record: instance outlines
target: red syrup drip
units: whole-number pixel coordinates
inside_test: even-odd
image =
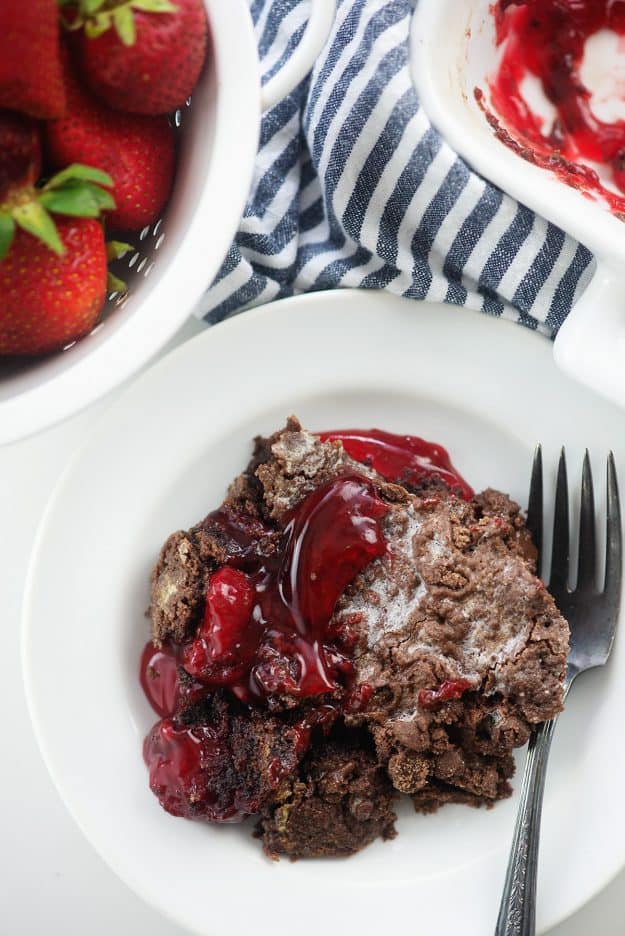
[[[434,710],[445,702],[458,699],[467,691],[471,688],[471,683],[465,679],[457,679],[453,680],[446,680],[439,685],[436,689],[420,690],[418,697],[418,702],[421,707],[427,710]]]
[[[143,649],[140,664],[140,682],[143,690],[153,709],[163,718],[174,713],[178,707],[180,692],[178,673],[178,663],[175,649],[168,646],[158,648],[150,641]]]
[[[354,459],[371,467],[386,479],[415,487],[425,481],[436,478],[443,482],[453,491],[468,500],[472,498],[474,492],[454,467],[448,453],[443,447],[420,438],[408,435],[398,435],[376,429],[364,430],[351,429],[329,431],[317,433],[322,441],[340,440],[347,454]]]
[[[261,701],[274,693],[306,697],[335,691],[349,684],[355,670],[341,643],[341,635],[330,632],[330,621],[338,598],[363,568],[387,550],[379,522],[389,509],[377,496],[373,482],[355,475],[345,475],[326,483],[309,495],[287,516],[277,546],[263,554],[252,541],[245,543],[245,530],[239,530],[234,538],[240,548],[210,579],[204,618],[194,641],[182,649],[182,664],[188,673],[210,686],[229,686],[242,701]],[[216,511],[204,523],[223,526],[224,511]],[[226,514],[225,525],[231,533],[236,525],[236,514]]]
[[[592,113],[590,91],[583,85],[580,74],[586,40],[600,30],[607,29],[625,37],[625,0],[500,0],[492,7],[496,20],[497,45],[505,44],[497,73],[489,84],[493,107],[503,124],[488,110],[481,89],[475,89],[475,96],[500,140],[529,161],[553,171],[561,180],[588,195],[599,194],[616,214],[625,213],[625,199],[605,188],[596,172],[578,160],[585,159],[608,166],[615,186],[625,192],[625,120],[606,124]],[[531,110],[521,91],[522,82],[529,74],[538,78],[547,98],[555,108],[557,115],[552,126],[545,128],[541,119]]]
[[[142,655],[140,679],[147,698],[161,718],[144,740],[143,755],[150,774],[150,786],[164,808],[174,815],[220,822],[237,821],[258,811],[259,804],[233,781],[225,797],[218,781],[229,761],[234,763],[227,724],[218,729],[204,725],[185,727],[177,723],[175,715],[182,707],[222,685],[243,702],[261,704],[272,694],[283,693],[299,697],[322,696],[314,707],[308,709],[299,724],[287,730],[295,737],[294,756],[300,756],[309,748],[312,730],[328,731],[341,711],[360,712],[371,699],[371,686],[355,684],[353,665],[348,655],[351,634],[334,632],[329,625],[337,600],[356,575],[387,548],[379,522],[388,510],[370,480],[348,474],[328,482],[306,497],[288,517],[280,533],[227,509],[211,513],[202,525],[219,535],[226,548],[227,562],[212,575],[208,588],[204,616],[194,639],[183,646],[147,644]],[[268,784],[276,789],[288,768],[277,759],[270,766]],[[328,704],[322,694],[343,689],[343,697]],[[181,664],[189,679],[180,680]]]
[[[189,701],[189,691],[200,691],[200,687],[228,687],[242,701],[259,703],[275,693],[309,697],[348,688],[347,701],[356,709],[366,705],[368,691],[353,686],[354,667],[347,653],[352,649],[350,632],[336,633],[330,623],[338,599],[360,571],[387,550],[379,522],[389,509],[377,494],[373,482],[356,475],[345,475],[327,482],[303,500],[285,519],[283,529],[277,533],[259,522],[227,509],[212,512],[203,523],[204,528],[218,530],[227,547],[225,565],[212,575],[207,592],[204,616],[194,639],[183,646],[166,645],[160,651],[149,642],[142,655],[140,679],[145,693],[158,715],[174,715],[182,699],[177,665],[181,664],[194,681],[182,701]]]
[[[235,782],[237,752],[233,744],[227,718],[210,725],[180,726],[173,718],[164,718],[155,724],[145,739],[143,747],[144,759],[149,769],[150,787],[165,810],[176,816],[191,818],[203,818],[216,822],[236,822],[259,811],[260,801],[253,785]],[[265,785],[272,789],[276,789],[309,745],[310,726],[302,723],[285,730],[293,750],[283,761],[277,756],[269,764]]]
[[[164,718],[154,726],[145,739],[143,749],[144,759],[150,770],[150,786],[164,808],[173,815],[190,817],[189,804],[193,801],[205,804],[210,797],[207,787],[209,776],[205,769],[216,744],[212,729],[199,726],[192,728],[179,728],[171,718]],[[220,816],[222,821],[235,817],[234,812]]]
[[[163,718],[173,715],[183,706],[198,700],[207,693],[206,685],[190,678],[181,685],[179,671],[180,665],[180,648],[166,641],[159,649],[150,641],[145,646],[141,656],[139,677],[142,688],[150,704],[156,713]]]

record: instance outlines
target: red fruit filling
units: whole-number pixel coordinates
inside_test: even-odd
[[[217,752],[215,734],[212,728],[201,726],[190,728],[178,728],[172,719],[166,718],[157,723],[144,741],[144,759],[149,767],[150,787],[164,808],[173,815],[191,817],[193,803],[204,804],[209,809],[215,804],[208,788],[209,774],[206,769]],[[234,816],[233,806],[229,805],[214,817],[223,821]]]
[[[353,673],[353,667],[340,644],[340,635],[329,634],[329,623],[338,598],[358,573],[387,548],[378,522],[389,509],[376,495],[373,483],[359,476],[345,476],[332,480],[312,493],[287,517],[276,548],[263,552],[259,542],[259,533],[267,539],[271,530],[256,527],[253,538],[246,542],[246,519],[238,530],[236,514],[219,511],[207,518],[206,525],[217,523],[227,530],[236,547],[226,560],[228,564],[213,575],[207,594],[204,620],[194,641],[182,651],[183,666],[190,674],[212,686],[229,686],[239,699],[260,701],[271,695],[313,696],[343,688]]]
[[[216,822],[236,822],[259,811],[262,800],[294,770],[302,753],[308,748],[310,731],[307,725],[285,726],[276,747],[268,751],[263,750],[263,737],[246,716],[233,713],[221,700],[206,712],[207,723],[187,727],[170,718],[163,719],[154,726],[144,741],[144,759],[149,769],[150,787],[165,810],[176,816],[207,819]]]
[[[144,648],[141,658],[140,667],[140,682],[143,690],[152,707],[160,716],[165,717],[174,713],[178,707],[180,692],[177,655],[174,648],[167,646],[158,649],[150,641]]]
[[[172,717],[194,699],[220,687],[228,688],[239,701],[258,704],[279,693],[308,698],[343,689],[342,702],[313,706],[298,725],[283,729],[289,748],[255,771],[264,770],[263,791],[275,789],[309,747],[312,730],[328,731],[341,711],[358,711],[368,703],[372,688],[353,685],[354,669],[337,632],[329,626],[337,600],[356,575],[387,548],[378,522],[388,511],[370,480],[350,475],[332,480],[309,495],[287,516],[280,532],[227,509],[211,513],[202,526],[218,534],[226,553],[226,563],[210,577],[203,619],[193,640],[183,646],[145,647],[141,663],[141,683],[151,704],[162,717],[144,742],[144,757],[150,771],[150,786],[165,809],[176,816],[203,817],[215,821],[234,821],[259,810],[261,793],[241,780],[232,728],[224,719],[220,724],[182,727]],[[354,635],[347,633],[346,644],[351,649]],[[243,724],[245,715],[235,716]]]
[[[257,649],[260,637],[259,627],[252,617],[255,600],[255,591],[249,578],[236,568],[224,567],[212,576],[207,594],[204,618],[195,640],[183,649],[181,657],[183,666],[188,673],[213,685],[231,685],[241,679],[249,667]]]
[[[322,441],[340,440],[346,452],[354,459],[371,467],[386,479],[415,487],[426,480],[437,478],[465,499],[472,499],[473,490],[454,467],[446,450],[440,446],[420,438],[408,435],[398,435],[376,429],[366,430],[349,429],[323,432],[318,434]]]
[[[164,718],[173,715],[181,708],[198,700],[206,695],[208,690],[205,685],[189,676],[181,680],[180,647],[167,643],[160,648],[149,642],[145,646],[141,656],[140,671],[140,682],[144,692],[153,709]]]
[[[150,771],[150,786],[166,810],[178,816],[200,817],[215,821],[235,821],[259,810],[263,798],[291,772],[310,745],[312,731],[328,732],[342,712],[359,712],[368,705],[373,691],[369,685],[356,685],[351,657],[355,644],[355,620],[338,627],[330,622],[339,596],[368,564],[388,548],[379,523],[388,511],[371,480],[351,473],[331,480],[302,500],[277,530],[228,507],[210,513],[200,526],[214,537],[224,554],[223,565],[210,577],[203,617],[192,640],[183,645],[146,646],[141,660],[141,684],[153,708],[161,717],[144,742],[144,757]],[[415,485],[434,474],[467,499],[473,492],[454,469],[445,450],[413,437],[352,430],[322,434],[323,439],[340,439],[351,456],[371,466],[385,477]],[[279,726],[280,745],[261,762],[264,746],[259,739],[256,708],[284,695],[310,700],[298,722]],[[470,684],[458,680],[421,693],[420,703],[427,708],[461,695]],[[199,701],[201,710],[190,727],[183,724],[188,704]],[[252,752],[242,760],[240,752],[245,749]]]
[[[625,36],[625,2],[621,0],[576,0],[570,3],[559,0],[499,0],[495,8],[498,45],[506,42],[498,68],[490,84],[492,105],[509,129],[518,133],[526,150],[522,152],[517,142],[503,131],[498,134],[503,141],[532,161],[556,172],[565,182],[579,188],[599,193],[607,199],[613,210],[624,211],[625,200],[605,190],[593,168],[574,164],[580,157],[613,168],[612,178],[616,186],[625,192],[623,165],[625,158],[625,121],[603,122],[595,116],[591,108],[591,94],[581,81],[581,70],[587,38],[606,28],[621,36]],[[552,126],[545,127],[542,119],[532,111],[523,94],[522,85],[528,76],[539,78],[544,94],[557,111]]]
[[[440,705],[445,702],[458,699],[467,691],[471,688],[472,684],[467,679],[457,679],[453,680],[445,680],[435,689],[421,690],[418,697],[419,706],[427,710],[431,710],[435,709]]]

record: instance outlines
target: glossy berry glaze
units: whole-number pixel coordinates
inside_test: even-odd
[[[153,709],[162,717],[170,716],[181,708],[202,698],[206,693],[206,685],[190,678],[181,685],[179,674],[181,647],[168,642],[161,647],[156,647],[152,642],[148,642],[143,649],[140,664],[140,682],[143,690]]]
[[[262,701],[273,694],[311,697],[343,688],[354,672],[345,650],[345,635],[330,632],[330,621],[337,599],[360,571],[387,548],[378,522],[389,510],[377,495],[373,482],[355,475],[347,475],[330,481],[313,492],[288,516],[274,549],[234,557],[212,576],[207,595],[205,615],[195,640],[182,651],[182,662],[186,671],[209,686],[228,686],[241,701]],[[220,522],[219,511],[209,521]]]
[[[142,653],[140,679],[147,698],[161,718],[144,741],[144,756],[150,770],[150,784],[165,809],[176,815],[201,816],[216,821],[234,821],[254,811],[254,802],[239,789],[226,801],[215,799],[210,783],[214,772],[221,771],[228,747],[227,730],[218,738],[212,726],[183,727],[175,719],[182,708],[219,688],[225,688],[242,704],[254,707],[270,704],[272,697],[285,696],[316,701],[298,723],[295,750],[299,757],[307,749],[312,729],[329,726],[342,712],[362,710],[371,698],[371,687],[356,684],[351,656],[356,641],[347,624],[339,631],[331,621],[337,600],[361,570],[387,550],[380,523],[389,508],[378,496],[374,482],[357,474],[345,474],[317,488],[287,515],[279,531],[227,507],[210,513],[201,525],[226,545],[227,560],[210,578],[202,620],[192,640],[183,645],[167,644],[158,649],[150,642]],[[323,439],[340,439],[348,453],[389,479],[415,485],[435,475],[466,498],[473,492],[453,467],[445,450],[411,436],[396,436],[376,430],[322,433]],[[424,695],[425,708],[457,696],[445,685]],[[278,785],[284,770],[277,760],[270,783]]]
[[[415,487],[421,483],[436,478],[440,480],[456,493],[468,500],[474,495],[472,489],[454,467],[448,453],[443,447],[415,436],[394,434],[376,429],[364,430],[350,429],[326,431],[318,434],[322,441],[340,440],[346,452],[354,459],[369,466],[388,480]]]
[[[625,212],[625,199],[605,188],[594,170],[580,161],[587,160],[609,167],[611,179],[620,190],[625,192],[625,121],[601,122],[591,110],[591,92],[584,86],[580,75],[586,40],[604,28],[621,36],[625,36],[625,0],[498,0],[495,6],[497,44],[505,44],[499,66],[490,84],[492,106],[504,123],[502,128],[494,117],[491,121],[500,139],[527,159],[553,171],[564,181],[586,193],[600,194],[614,212]],[[543,126],[543,120],[531,110],[522,93],[522,83],[529,74],[539,79],[545,96],[555,108],[556,118],[551,126]],[[486,112],[483,94],[477,88],[476,97]]]
[[[435,710],[443,703],[461,698],[464,693],[472,688],[472,684],[466,679],[455,679],[453,680],[445,680],[436,689],[428,689],[420,691],[418,698],[419,705],[426,710]]]

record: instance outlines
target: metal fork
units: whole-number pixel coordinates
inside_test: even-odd
[[[549,588],[560,611],[569,622],[571,633],[570,650],[564,687],[565,697],[579,673],[606,663],[613,645],[620,604],[622,568],[622,528],[614,454],[609,455],[607,465],[606,563],[603,589],[597,590],[597,552],[595,540],[595,515],[593,485],[588,450],[584,457],[582,477],[577,585],[572,591],[569,587],[570,550],[568,488],[565,453],[563,449],[560,457],[556,490],[553,542]],[[536,886],[541,811],[549,751],[556,723],[554,719],[538,725],[531,734],[521,789],[521,796],[495,936],[535,936]],[[541,556],[543,517],[542,447],[538,446],[534,457],[528,511],[528,527]]]

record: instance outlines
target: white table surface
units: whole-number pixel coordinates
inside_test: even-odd
[[[108,403],[104,401],[55,428],[26,441],[0,448],[0,592],[2,598],[3,658],[0,698],[3,725],[0,758],[0,935],[5,936],[109,936],[183,936],[183,931],[146,906],[106,867],[75,826],[52,785],[38,751],[30,725],[22,684],[20,656],[20,609],[23,585],[35,529],[54,483],[70,457]],[[625,929],[625,872],[572,918],[550,932],[550,936],[622,936]],[[188,323],[171,344],[177,344],[201,329],[198,323]],[[329,936],[336,936],[325,926]]]

